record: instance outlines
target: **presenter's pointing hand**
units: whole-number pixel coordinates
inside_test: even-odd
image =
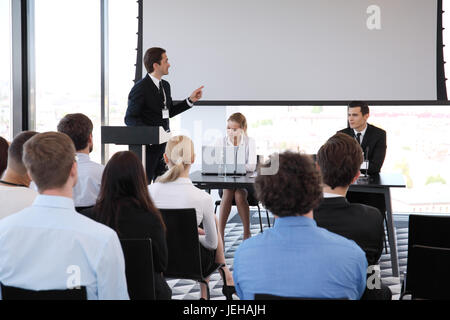
[[[202,89],[205,87],[203,86],[199,87],[198,89],[194,90],[190,97],[190,100],[195,103],[196,102],[201,99],[202,95]]]

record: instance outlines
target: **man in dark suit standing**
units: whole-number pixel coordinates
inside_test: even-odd
[[[367,205],[348,202],[345,197],[351,183],[355,182],[360,174],[360,167],[363,160],[363,155],[357,141],[342,133],[337,133],[326,142],[319,150],[317,156],[317,163],[321,172],[323,183],[323,199],[313,213],[314,218],[318,226],[352,240],[356,242],[365,253],[369,266],[377,265],[381,256],[383,248],[384,233],[383,218],[378,209]],[[362,299],[377,299],[390,300],[392,295],[390,289],[386,286],[381,284],[380,278],[369,282]],[[374,271],[369,271],[368,276],[373,276]],[[379,287],[375,286],[378,280]]]
[[[368,168],[361,168],[361,172],[373,176],[379,174],[385,158],[387,146],[386,141],[386,131],[382,129],[366,123],[370,115],[370,111],[367,103],[362,101],[352,101],[348,106],[348,121],[349,127],[339,131],[355,138],[360,145],[363,151],[365,160],[368,160]],[[378,208],[385,218],[386,206],[384,196],[381,194],[352,192],[347,192],[347,199],[353,203],[364,203]]]
[[[161,78],[169,73],[170,64],[165,50],[157,47],[148,48],[144,56],[144,65],[148,73],[142,80],[137,81],[131,90],[128,97],[128,106],[125,117],[125,123],[129,126],[162,126],[166,131],[170,131],[169,122],[169,118],[173,117],[187,110],[192,107],[194,103],[201,99],[203,86],[197,89],[186,99],[176,104],[173,104],[169,83]],[[166,143],[161,144],[146,146],[146,172],[149,183],[155,179],[166,171],[166,167],[162,157],[165,149]]]

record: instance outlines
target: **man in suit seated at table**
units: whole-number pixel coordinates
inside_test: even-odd
[[[262,233],[246,240],[239,246],[235,254],[233,274],[237,293],[241,300],[254,299],[255,294],[270,294],[285,297],[347,299],[360,299],[366,286],[367,261],[361,248],[353,241],[318,227],[313,217],[313,210],[319,203],[322,197],[321,179],[318,171],[309,156],[288,152],[284,152],[271,158],[261,169],[273,168],[278,163],[278,170],[275,174],[259,175],[256,179],[255,186],[257,197],[267,209],[276,216],[274,227],[267,229]]]
[[[365,160],[368,160],[368,169],[362,169],[361,172],[366,173],[370,176],[379,174],[385,159],[387,146],[386,141],[386,131],[382,129],[372,125],[367,122],[370,115],[369,105],[363,101],[351,101],[348,106],[348,121],[349,127],[339,131],[348,135],[356,140],[362,148]],[[352,192],[347,192],[347,199],[352,203],[362,203],[373,206],[379,209],[384,218],[385,216],[386,206],[383,194]]]
[[[352,138],[342,133],[337,133],[326,142],[320,149],[317,155],[317,163],[321,171],[323,182],[323,191],[324,197],[319,206],[314,211],[314,218],[318,226],[355,241],[365,252],[369,266],[378,264],[383,249],[384,229],[382,216],[377,208],[361,204],[349,203],[345,197],[350,184],[356,181],[360,174],[360,167],[363,160],[363,155],[357,142]],[[376,279],[381,286],[377,288],[366,288],[362,299],[369,299],[390,300],[392,295],[390,289],[386,286],[381,284],[380,279]],[[370,277],[374,272],[369,272]]]

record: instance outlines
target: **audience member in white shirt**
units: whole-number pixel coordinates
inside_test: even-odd
[[[89,155],[93,149],[93,136],[92,138],[93,125],[90,119],[83,114],[79,113],[68,114],[62,119],[60,121],[57,127],[58,131],[67,134],[72,140],[75,146],[78,158],[77,162],[78,166],[78,180],[73,191],[73,195],[75,206],[79,209],[94,206],[99,193],[104,166],[98,163],[91,161]]]
[[[246,172],[255,172],[257,161],[255,140],[247,136],[247,122],[245,116],[240,113],[234,113],[227,119],[227,136],[215,143],[218,146],[239,146],[245,148],[245,154]],[[223,238],[224,235],[225,227],[228,220],[233,202],[233,198],[243,225],[244,236],[243,236],[244,240],[251,236],[250,227],[250,214],[248,197],[255,197],[255,192],[253,187],[249,187],[242,189],[224,189],[221,201],[220,210],[220,231]]]
[[[8,154],[7,168],[0,182],[0,219],[17,212],[31,205],[38,194],[35,190],[29,188],[31,180],[22,161],[23,147],[24,143],[32,137],[37,134],[37,132],[29,131],[25,131],[16,136],[9,147]]]
[[[62,133],[48,132],[36,135],[25,143],[23,151],[23,161],[31,177],[38,187],[39,193],[32,206],[0,220],[0,281],[3,285],[32,290],[63,290],[82,286],[86,288],[88,299],[128,299],[124,260],[120,243],[116,233],[110,228],[94,221],[76,212],[72,198],[73,187],[77,179],[77,165],[75,159],[75,148],[70,138]]]
[[[189,172],[191,165],[195,160],[194,147],[193,143],[190,138],[183,136],[177,136],[170,139],[167,143],[164,155],[164,159],[169,168],[167,172],[156,180],[157,181],[149,186],[149,192],[156,206],[161,209],[172,209],[195,208],[197,217],[197,225],[203,224],[203,229],[199,229],[199,239],[201,246],[201,254],[202,264],[207,268],[214,263],[225,264],[221,271],[222,278],[224,282],[223,292],[227,299],[231,299],[232,293],[235,293],[233,282],[232,275],[226,264],[223,245],[222,241],[217,240],[222,238],[217,227],[217,219],[214,214],[213,201],[212,197],[207,193],[195,187],[189,178]],[[201,292],[202,298],[206,298],[207,293],[205,284],[201,284]]]

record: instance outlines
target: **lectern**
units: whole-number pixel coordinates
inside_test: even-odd
[[[101,126],[101,143],[105,144],[128,145],[130,151],[134,152],[142,162],[142,145],[160,144],[166,142],[170,139],[171,135],[170,133],[165,131],[162,127],[156,126]]]

